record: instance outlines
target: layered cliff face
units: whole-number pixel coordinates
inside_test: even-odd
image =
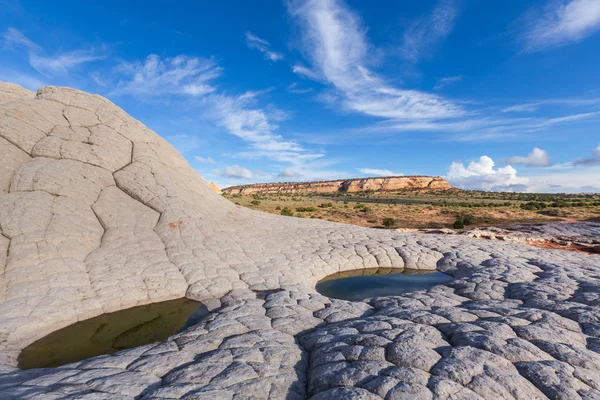
[[[368,191],[387,191],[407,189],[411,188],[445,190],[453,188],[448,182],[440,177],[420,176],[395,176],[393,177],[359,178],[355,179],[325,181],[303,182],[290,182],[280,183],[258,184],[242,186],[236,186],[223,189],[223,192],[229,194],[244,194],[242,195],[265,193],[328,193],[343,192],[352,193]]]

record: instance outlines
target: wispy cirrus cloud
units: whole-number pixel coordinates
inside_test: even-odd
[[[296,164],[322,157],[323,153],[312,153],[305,150],[301,145],[294,141],[284,139],[277,131],[280,127],[273,121],[278,119],[278,111],[273,117],[267,108],[258,107],[256,103],[259,92],[247,92],[241,95],[235,96],[220,94],[214,94],[205,99],[210,110],[209,114],[216,119],[218,125],[222,126],[231,134],[236,136],[249,143],[251,151],[240,154],[247,157],[267,157],[279,161]]]
[[[276,62],[284,59],[283,54],[275,51],[271,50],[269,42],[255,35],[250,32],[245,32],[246,43],[249,48],[256,49],[263,53],[265,58],[271,61]]]
[[[105,48],[97,49],[92,47],[84,49],[80,49],[57,53],[50,55],[46,55],[41,47],[28,38],[20,31],[10,27],[3,36],[5,46],[17,48],[25,48],[28,54],[28,60],[30,65],[41,74],[48,75],[66,74],[68,70],[79,65],[106,58]]]
[[[534,52],[562,46],[582,40],[594,34],[600,30],[600,0],[550,0],[542,10],[532,10],[526,19],[527,23],[527,28],[520,38],[525,52]]]
[[[138,61],[132,62],[123,62],[114,69],[120,78],[112,95],[125,95],[148,96],[152,97],[164,95],[178,95],[201,96],[214,92],[215,88],[211,81],[219,77],[222,71],[213,58],[207,59],[183,55],[162,59],[157,55],[151,54],[142,62]]]
[[[366,168],[357,168],[356,170],[362,174],[374,176],[400,176],[405,174],[401,173],[394,172],[388,169]]]
[[[452,76],[446,77],[439,79],[434,87],[434,90],[440,90],[447,86],[448,86],[454,83],[459,82],[463,79],[463,75],[458,75],[456,76]]]
[[[430,15],[418,19],[411,24],[406,30],[403,37],[403,43],[401,47],[401,53],[405,59],[412,62],[416,62],[423,58],[429,57],[434,46],[446,38],[451,32],[454,26],[454,22],[458,14],[458,8],[455,1],[451,0],[440,0]]]
[[[600,98],[566,98],[562,99],[558,98],[556,99],[548,99],[536,101],[531,101],[506,107],[502,108],[502,113],[517,112],[534,112],[545,106],[555,106],[578,107],[592,106],[600,104]]]
[[[384,79],[368,68],[368,45],[365,35],[365,30],[358,16],[339,0],[327,0],[295,1],[288,1],[288,12],[301,28],[301,44],[303,53],[310,59],[312,65],[310,69],[298,66],[293,69],[304,76],[317,76],[333,86],[337,94],[336,98],[345,109],[371,116],[398,119],[423,119],[456,117],[464,113],[461,107],[438,96],[414,90],[400,89],[386,83]]]
[[[309,151],[295,141],[286,139],[278,133],[279,127],[277,123],[289,117],[287,113],[269,104],[260,107],[258,99],[271,90],[249,91],[239,95],[226,94],[215,85],[214,80],[223,72],[212,57],[207,59],[186,55],[164,58],[151,54],[143,61],[123,62],[114,70],[118,83],[113,95],[130,95],[145,99],[151,100],[170,95],[182,98],[192,98],[198,100],[186,105],[197,108],[206,118],[214,121],[228,133],[241,139],[247,144],[248,148],[236,154],[247,159],[265,157],[276,161],[298,165],[302,165],[322,157],[325,153]]]

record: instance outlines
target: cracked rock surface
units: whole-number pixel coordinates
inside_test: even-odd
[[[457,236],[418,235],[260,213],[234,205],[218,195],[166,141],[104,98],[67,88],[43,87],[36,94],[12,84],[0,83],[0,399],[233,399],[600,399],[600,256],[551,250],[495,241],[484,241]],[[204,303],[212,311],[196,325],[163,341],[54,368],[18,370],[16,359],[21,349],[59,328],[105,313],[185,296]],[[425,291],[353,302],[329,299],[315,292],[314,285],[325,276],[343,271],[378,267],[437,269],[452,276],[453,280]]]

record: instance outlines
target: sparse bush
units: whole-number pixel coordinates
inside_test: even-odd
[[[312,212],[317,211],[317,208],[313,207],[296,207],[296,211],[299,212]]]
[[[386,218],[384,219],[383,220],[383,225],[388,229],[390,229],[395,226],[396,222],[397,221],[393,218]]]
[[[369,223],[376,223],[377,221],[378,220],[370,219],[366,221]]]
[[[464,226],[473,225],[473,220],[472,216],[465,216],[463,219]]]
[[[252,200],[251,203],[252,205],[257,206],[261,204],[261,201],[257,200]]]
[[[293,216],[294,214],[292,210],[287,207],[284,207],[281,211],[281,213],[280,214],[284,216]]]
[[[465,226],[464,221],[461,217],[454,222],[453,227],[455,229],[464,229]]]
[[[333,204],[331,203],[322,203],[318,206],[321,208],[329,208],[333,207]]]
[[[278,206],[274,209],[277,210],[281,210],[281,208],[282,207]]]

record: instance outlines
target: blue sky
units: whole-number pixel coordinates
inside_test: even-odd
[[[473,189],[559,192],[600,191],[600,0],[502,0],[362,1],[356,0],[179,2],[177,6],[167,1],[0,1],[0,80],[15,82],[33,90],[44,85],[66,85],[105,96],[171,142],[207,180],[224,186],[258,182],[313,180],[383,175],[442,175],[456,186]]]

